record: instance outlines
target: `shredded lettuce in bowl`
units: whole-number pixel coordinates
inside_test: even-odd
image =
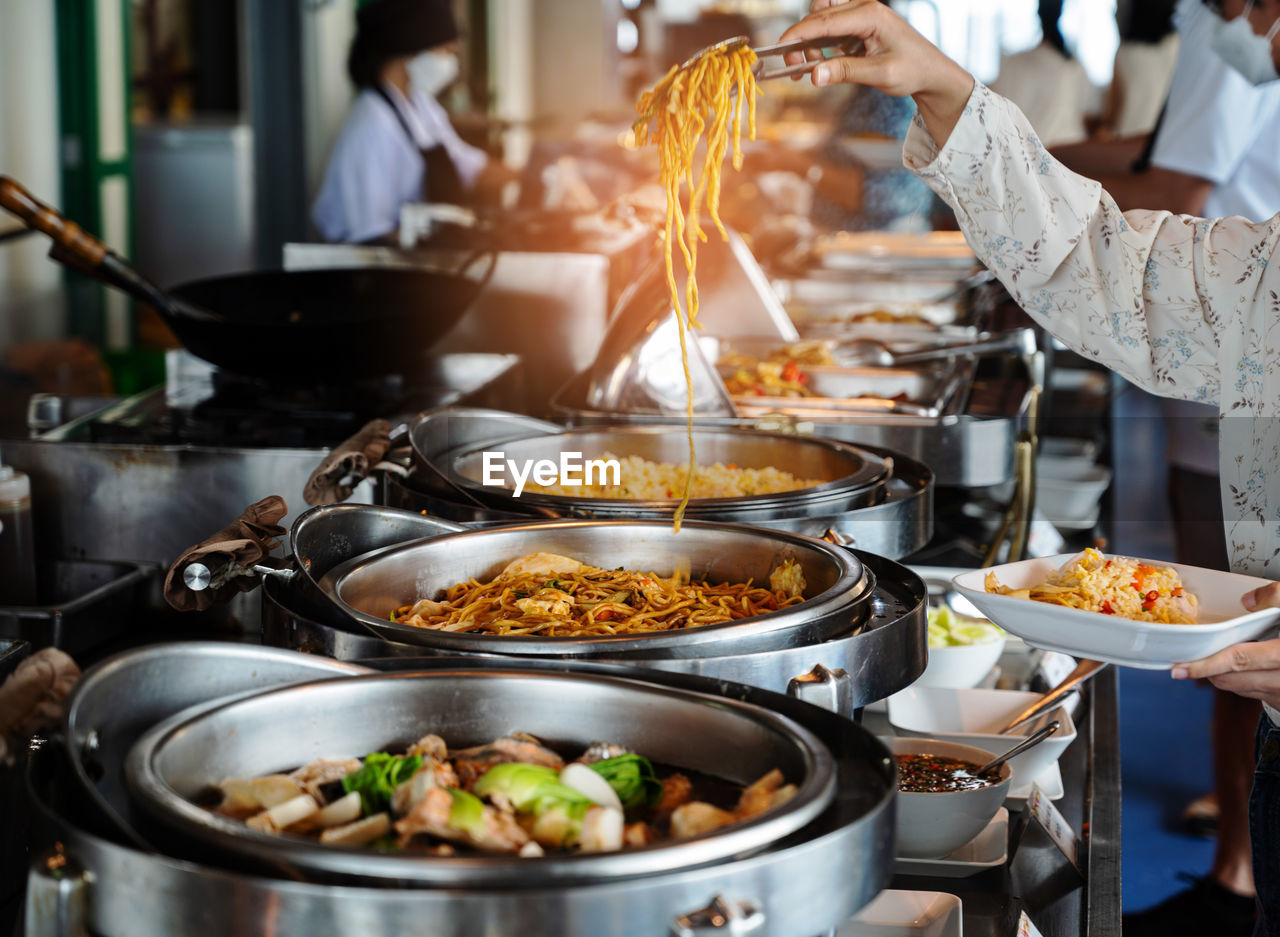
[[[928,646],[932,649],[955,646],[963,646],[988,643],[1001,639],[1005,633],[998,626],[986,620],[957,614],[947,606],[935,606],[928,609]]]

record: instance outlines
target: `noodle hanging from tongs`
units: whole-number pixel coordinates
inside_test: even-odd
[[[690,498],[695,462],[693,428],[694,406],[692,377],[688,360],[687,334],[698,325],[698,293],[696,271],[699,242],[707,239],[700,222],[703,205],[721,236],[728,238],[718,212],[721,189],[721,168],[732,136],[734,169],[741,169],[741,104],[746,101],[748,138],[755,139],[757,85],[752,69],[757,57],[745,41],[709,47],[686,65],[673,67],[653,89],[642,94],[636,108],[640,115],[633,128],[638,146],[653,141],[659,150],[661,180],[666,192],[667,206],[664,243],[667,283],[677,317],[683,369],[687,388],[686,418],[690,457],[681,498],[674,517],[674,528],[678,532]],[[677,242],[688,275],[683,306],[675,276],[674,255]],[[694,178],[695,151],[705,131],[706,149],[700,173]],[[682,180],[690,191],[687,210],[681,206],[680,191]]]

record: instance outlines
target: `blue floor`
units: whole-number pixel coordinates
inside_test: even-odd
[[[1178,877],[1179,871],[1202,875],[1208,871],[1213,855],[1213,842],[1176,832],[1178,818],[1186,804],[1212,789],[1212,769],[1210,746],[1211,690],[1171,679],[1167,672],[1120,669],[1120,716],[1122,788],[1122,894],[1126,912],[1149,907],[1187,886]],[[1113,409],[1115,480],[1113,484],[1113,552],[1157,559],[1174,559],[1173,535],[1167,521],[1163,430],[1154,398],[1128,388],[1117,395]]]
[[[1145,909],[1187,886],[1178,877],[1179,871],[1202,875],[1208,871],[1213,855],[1213,841],[1195,838],[1173,831],[1186,804],[1212,789],[1210,736],[1211,690],[1191,684],[1172,681],[1166,672],[1125,669],[1120,673],[1120,715],[1122,782],[1122,894],[1124,911]]]

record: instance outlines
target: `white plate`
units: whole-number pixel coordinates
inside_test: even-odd
[[[895,858],[894,874],[956,878],[968,877],[988,869],[1003,865],[1007,860],[1009,812],[1005,807],[1001,807],[983,831],[971,841],[944,857],[935,859]]]
[[[1038,784],[1046,797],[1053,802],[1059,800],[1066,794],[1059,764],[1055,762],[1051,767],[1029,782],[1010,789],[1005,802],[1012,805],[1017,809],[1021,809],[1030,795],[1032,784]]]
[[[956,589],[998,625],[1036,647],[1142,669],[1168,669],[1172,664],[1206,657],[1236,643],[1257,639],[1272,630],[1280,616],[1280,608],[1244,613],[1239,601],[1244,594],[1270,581],[1250,576],[1152,560],[1139,560],[1152,565],[1169,566],[1178,572],[1185,587],[1199,598],[1200,625],[1176,625],[1141,622],[1025,599],[987,593],[983,585],[986,572],[993,572],[1002,585],[1015,589],[1036,586],[1078,554],[1063,554],[962,573],[952,579]]]
[[[836,932],[837,937],[963,937],[962,924],[962,904],[959,898],[953,895],[937,892],[885,889],[854,918],[842,925]]]

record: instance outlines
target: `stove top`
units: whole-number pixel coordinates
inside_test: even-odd
[[[371,419],[382,417],[394,420],[425,410],[462,403],[494,405],[518,392],[519,358],[511,355],[483,354],[440,355],[426,359],[417,375],[389,375],[376,379],[338,384],[283,385],[223,372],[185,352],[176,350],[166,356],[166,384],[123,400],[60,427],[41,437],[98,444],[173,445],[244,448],[328,448],[353,434]]]

